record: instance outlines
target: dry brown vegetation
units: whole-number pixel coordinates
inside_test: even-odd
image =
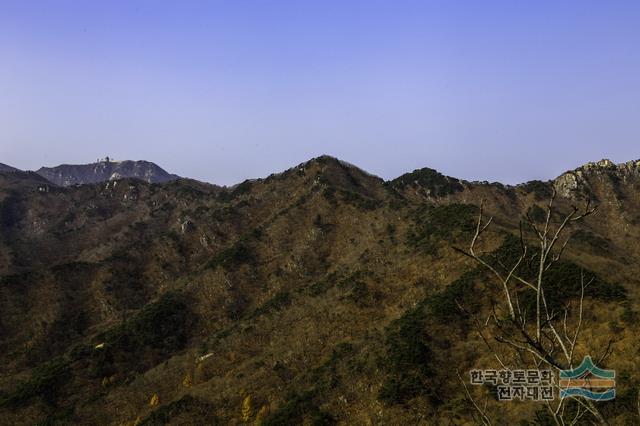
[[[477,332],[477,319],[485,320],[503,293],[487,271],[451,247],[465,247],[473,237],[480,201],[494,221],[477,244],[477,251],[503,260],[517,258],[519,223],[526,213],[539,222],[553,183],[534,182],[519,187],[463,182],[422,169],[388,183],[329,157],[321,157],[279,174],[226,189],[185,179],[152,186],[133,179],[71,188],[54,187],[33,174],[0,173],[0,424],[477,424],[480,420],[457,376],[473,368],[496,368],[495,351],[508,363],[514,353],[493,341],[495,331],[487,330],[493,353]],[[637,170],[622,179],[598,168],[587,173],[589,194],[599,211],[566,228],[574,238],[547,277],[548,291],[559,309],[580,299],[580,271],[595,279],[585,292],[581,338],[576,345],[576,356],[608,354],[601,367],[617,370],[617,399],[598,408],[611,424],[633,424],[638,418],[638,293],[640,249],[640,174]],[[499,403],[491,398],[491,389],[473,388],[473,399],[485,403],[498,424],[551,424],[544,407],[536,403]],[[554,223],[584,201],[578,193],[556,199]],[[522,292],[520,306],[536,305]]]

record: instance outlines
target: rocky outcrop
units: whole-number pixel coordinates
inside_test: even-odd
[[[626,181],[629,179],[640,178],[640,160],[631,161],[624,163],[616,164],[606,158],[597,162],[590,162],[571,171],[566,172],[554,180],[554,186],[559,196],[572,199],[576,199],[593,196],[593,179],[607,178],[614,181]]]
[[[579,179],[582,180],[581,172],[574,173],[572,172],[567,172],[556,179],[554,183],[555,188],[558,194],[563,197],[568,198],[572,198],[579,187]]]

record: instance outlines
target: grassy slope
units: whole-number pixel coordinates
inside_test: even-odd
[[[515,218],[535,203],[542,205],[545,184],[512,189],[494,185],[477,185],[440,178],[432,172],[403,176],[401,181],[385,183],[324,156],[281,174],[226,190],[187,181],[152,186],[133,181],[38,192],[38,182],[3,182],[3,275],[0,296],[0,411],[11,424],[32,424],[39,421],[108,424],[140,421],[149,424],[202,424],[202,419],[223,424],[242,424],[243,403],[250,395],[249,419],[263,418],[265,425],[313,422],[320,424],[418,424],[437,417],[441,424],[471,422],[473,413],[452,371],[492,365],[492,358],[456,306],[457,299],[478,316],[485,314],[495,287],[470,262],[451,250],[451,245],[463,245],[469,238],[475,207],[481,198],[488,199],[488,210],[496,215],[497,226],[483,244],[486,251],[496,250],[516,228]],[[566,259],[596,272],[613,288],[623,284],[624,297],[594,295],[588,299],[584,352],[605,348],[608,336],[615,336],[614,352],[606,366],[620,371],[619,404],[607,409],[611,418],[623,425],[631,416],[633,377],[638,377],[632,354],[636,353],[638,250],[637,188],[629,185],[614,193],[607,179],[599,177],[592,182],[602,207],[597,217],[585,223]],[[508,420],[532,419],[536,404],[491,405]],[[148,404],[157,393],[159,405]]]

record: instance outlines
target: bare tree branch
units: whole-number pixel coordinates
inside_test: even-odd
[[[508,317],[504,318],[499,315],[501,307],[492,302],[492,312],[483,325],[476,319],[478,335],[501,365],[506,365],[490,342],[485,331],[492,319],[494,330],[492,338],[512,349],[520,362],[526,365],[547,366],[557,370],[573,367],[573,361],[583,323],[585,289],[593,282],[593,277],[586,284],[583,270],[580,277],[580,294],[577,306],[577,316],[575,327],[570,326],[570,319],[576,315],[571,312],[571,303],[566,304],[558,311],[551,308],[544,287],[545,274],[553,264],[561,259],[571,239],[562,237],[572,223],[581,220],[595,212],[597,207],[592,207],[589,200],[583,210],[574,206],[569,212],[559,217],[558,222],[552,220],[558,217],[555,207],[557,193],[554,187],[548,204],[543,224],[539,226],[527,212],[525,222],[533,232],[538,248],[531,253],[525,241],[522,220],[519,225],[521,252],[513,264],[497,259],[492,264],[477,252],[477,246],[482,236],[489,228],[494,217],[484,220],[484,200],[480,205],[474,236],[467,251],[455,248],[457,251],[472,259],[494,275],[504,295],[504,305],[508,310]],[[557,404],[547,403],[547,407],[555,422],[560,425],[578,423],[589,413],[598,424],[607,424],[594,402],[575,399],[578,407],[571,419],[564,419],[568,414],[565,410],[567,403],[561,398]],[[533,291],[535,295],[535,311],[533,315],[521,307],[519,295],[520,291]],[[535,269],[535,279],[520,275],[521,266],[526,264]],[[603,361],[611,354],[611,340],[599,361]],[[528,316],[532,316],[535,324],[527,325]],[[638,398],[638,410],[640,415],[640,392]],[[460,304],[456,301],[460,309],[469,315]],[[484,416],[486,411],[478,410]],[[466,394],[471,398],[465,385]],[[477,409],[477,404],[472,400]]]
[[[465,390],[467,397],[473,405],[480,415],[482,421],[484,425],[490,426],[492,424],[489,418],[485,412],[479,406],[471,395],[465,382],[462,378],[458,371],[457,376],[460,381],[462,384]]]

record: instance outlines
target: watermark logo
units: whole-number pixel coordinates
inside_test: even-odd
[[[581,364],[574,369],[568,370],[560,370],[559,377],[560,397],[581,397],[592,400],[599,401],[606,401],[613,400],[616,394],[615,389],[615,371],[601,369],[594,364],[590,356],[585,356]]]
[[[495,370],[489,369],[487,370],[473,370],[469,371],[471,384],[476,385],[487,385],[496,388],[496,396],[499,401],[525,400],[540,401],[548,401],[554,399],[554,386],[555,378],[552,370],[539,370],[509,369]]]
[[[524,400],[541,401],[549,401],[554,399],[554,389],[558,389],[560,393],[560,398],[579,397],[596,401],[609,401],[615,399],[615,371],[601,369],[594,364],[590,356],[585,356],[581,364],[574,369],[560,370],[556,381],[556,374],[552,370],[522,369],[503,369],[499,370],[489,369],[480,370],[476,369],[469,371],[471,385],[483,385],[495,389],[496,397],[499,401]]]

